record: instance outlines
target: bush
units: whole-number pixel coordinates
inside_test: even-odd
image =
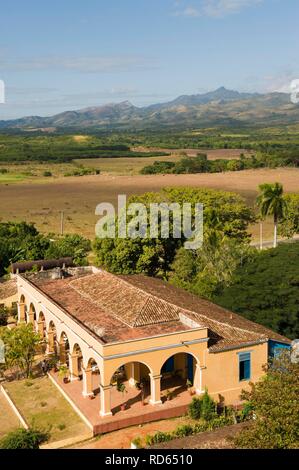
[[[214,400],[210,397],[207,390],[206,390],[201,400],[201,418],[205,420],[206,421],[210,421],[217,416],[216,409],[216,404]]]
[[[170,433],[166,433],[158,431],[156,434],[152,435],[147,435],[145,439],[146,443],[146,445],[150,446],[156,444],[164,442],[167,442],[173,439],[173,435]]]
[[[201,398],[194,397],[189,407],[189,414],[191,418],[197,420],[201,418],[206,421],[210,421],[216,417],[217,417],[216,406],[215,401],[211,398],[206,390],[204,394]]]
[[[194,428],[190,425],[181,425],[173,432],[174,436],[180,438],[189,436],[193,434],[194,430]]]
[[[201,415],[201,399],[197,398],[198,397],[193,397],[191,404],[189,406],[189,414],[192,419],[196,420],[200,419]]]
[[[5,449],[39,449],[40,444],[41,444],[49,439],[49,433],[33,429],[23,429],[21,428],[17,430],[10,433],[6,436],[0,441],[0,448]]]
[[[6,326],[7,324],[9,313],[8,315],[8,310],[5,306],[1,306],[0,309],[0,326]]]
[[[52,175],[53,174],[49,171],[44,171],[43,176],[46,177],[51,177]]]

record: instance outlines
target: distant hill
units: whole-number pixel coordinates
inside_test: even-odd
[[[196,128],[221,126],[232,127],[291,124],[299,122],[299,106],[291,103],[289,94],[277,93],[260,94],[256,93],[241,93],[222,87],[214,91],[203,94],[189,95],[182,95],[170,102],[154,104],[146,107],[136,107],[128,101],[87,108],[75,111],[68,111],[49,117],[32,116],[14,120],[0,121],[0,129],[7,129],[11,128],[20,129],[47,128],[71,128],[126,129]]]

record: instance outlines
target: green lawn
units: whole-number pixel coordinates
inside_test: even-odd
[[[50,437],[49,442],[57,441],[88,433],[90,430],[75,412],[69,404],[47,377],[43,377],[28,380],[14,381],[4,385],[19,410],[29,425],[34,424],[37,428],[50,429]]]

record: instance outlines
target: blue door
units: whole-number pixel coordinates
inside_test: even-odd
[[[164,364],[161,371],[163,373],[169,373],[174,371],[174,356],[173,356],[167,360]]]
[[[188,354],[187,357],[187,376],[189,381],[193,383],[194,378],[193,367],[193,356],[192,356]]]

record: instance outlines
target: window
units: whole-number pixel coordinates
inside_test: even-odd
[[[239,356],[239,379],[240,381],[249,380],[251,375],[251,354],[249,353],[240,353]]]

